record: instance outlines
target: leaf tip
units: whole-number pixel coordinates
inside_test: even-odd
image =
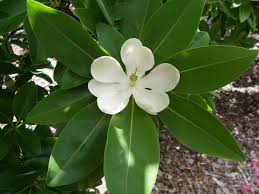
[[[248,159],[247,158],[243,151],[240,150],[240,152],[235,159],[235,160],[240,162],[244,162]]]

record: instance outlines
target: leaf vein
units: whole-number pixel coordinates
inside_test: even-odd
[[[131,158],[131,154],[132,138],[133,125],[134,119],[134,101],[132,100],[131,116],[130,129],[129,145],[128,156],[127,166],[126,175],[125,181],[126,185],[125,188],[125,194],[129,193],[128,192],[128,181],[129,171],[129,167]]]
[[[78,147],[75,152],[71,155],[63,166],[64,167],[59,168],[63,170],[64,169],[69,165],[71,161],[81,149],[85,144],[88,140],[93,134],[98,127],[103,121],[106,116],[106,115],[105,113],[102,117],[93,128],[86,138],[84,140]],[[58,174],[57,173],[55,177],[58,177],[59,173]],[[62,173],[62,171],[59,172]]]
[[[201,66],[193,68],[187,69],[179,72],[184,73],[185,73],[187,72],[196,70],[205,68],[221,64],[235,61],[242,59],[244,59],[252,57],[254,54],[251,54],[251,55],[239,57],[232,59],[218,62],[210,64],[203,66]]]
[[[85,54],[92,59],[94,59],[94,57],[93,57],[87,52],[85,50],[75,43],[67,36],[63,33],[61,32],[63,31],[59,30],[59,28],[52,24],[48,22],[46,23],[51,26],[60,34],[73,45],[80,50]],[[40,17],[46,22],[45,18],[41,16],[38,17]],[[38,12],[32,7],[31,8],[36,12],[34,13]]]
[[[199,129],[208,136],[210,137],[221,144],[229,150],[236,155],[237,154],[238,156],[238,153],[237,153],[230,148],[220,140],[216,138],[212,135],[211,135],[202,128],[193,122],[191,121],[187,118],[173,110],[172,108],[168,107],[167,109],[173,113],[174,113],[183,119],[187,122],[196,127]]]
[[[183,12],[179,17],[176,22],[167,33],[165,36],[154,50],[153,54],[154,52],[154,55],[166,40],[170,34],[175,28],[178,24],[180,20],[184,17],[185,13],[185,10],[190,7],[192,1],[188,1],[189,4],[184,8],[182,12]]]

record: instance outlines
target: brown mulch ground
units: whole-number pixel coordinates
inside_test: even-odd
[[[242,193],[241,188],[242,186],[253,182],[254,173],[251,164],[251,159],[259,159],[259,61],[256,61],[254,65],[248,70],[246,74],[232,84],[226,87],[220,92],[219,96],[216,100],[216,115],[230,130],[244,150],[248,158],[247,162],[242,163],[232,162],[210,157],[193,152],[183,146],[166,130],[162,132],[160,136],[161,148],[161,164],[157,182],[153,193],[156,194],[217,194],[237,194]],[[259,189],[253,192],[254,193],[259,193]]]

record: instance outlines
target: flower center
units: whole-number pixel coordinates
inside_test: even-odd
[[[131,87],[135,87],[137,79],[138,79],[138,76],[136,74],[136,72],[132,74],[129,78],[130,82],[129,83]]]

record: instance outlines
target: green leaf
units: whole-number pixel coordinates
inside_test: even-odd
[[[96,31],[97,31],[98,40],[103,47],[108,51],[110,55],[114,57],[118,60],[120,61],[121,59],[120,54],[120,50],[122,46],[125,41],[125,39],[115,28],[105,24],[98,24],[97,27]]]
[[[1,131],[0,136],[0,161],[8,154],[10,149],[10,145],[8,141],[7,140],[7,139]]]
[[[250,17],[251,13],[251,9],[249,5],[247,4],[243,4],[243,5],[239,7],[239,19],[241,23],[242,23],[248,19]]]
[[[33,0],[27,0],[27,10],[30,23],[33,31],[39,43],[49,55],[54,57],[69,68],[72,71],[83,77],[88,77],[90,72],[90,66],[93,60],[101,56],[106,55],[104,51],[90,35],[85,30],[78,22],[71,17],[67,15],[62,12],[55,10]]]
[[[70,120],[72,116],[78,112],[83,108],[88,105],[91,100],[92,96],[91,95],[88,91],[86,86],[82,87],[80,87],[68,90],[58,90],[52,93],[37,104],[34,108],[29,114],[27,118],[27,121],[32,123],[43,124],[48,124],[61,123]]]
[[[1,62],[0,60],[0,75],[4,75],[11,74],[19,73],[20,72],[19,68],[18,68],[14,65],[10,63]]]
[[[155,56],[157,63],[164,61],[171,56],[180,51],[186,49],[190,45],[197,30],[204,5],[205,0],[197,0],[193,1],[187,0],[173,0],[166,3],[153,15],[149,21],[144,27],[143,31],[140,37],[143,42],[143,44],[152,50]]]
[[[40,86],[37,86],[38,90],[38,101],[40,101],[48,95],[48,91],[44,88]]]
[[[233,0],[232,7],[235,8],[241,6],[243,2],[243,0]]]
[[[23,172],[23,171],[19,169],[10,168],[2,170],[1,169],[0,176],[0,191],[8,191],[12,192],[12,193],[21,189],[32,183],[38,175],[34,172],[36,171],[27,172]]]
[[[96,26],[97,24],[102,22],[106,20],[105,19],[103,16],[98,4],[96,0],[71,0],[71,1],[75,8],[74,13],[80,20],[81,24],[89,31],[93,34],[95,34]]]
[[[207,93],[201,94],[202,97],[206,102],[211,109],[213,113],[215,110],[215,100],[214,99],[216,95],[214,92],[210,92],[212,93]]]
[[[14,114],[16,117],[18,122],[25,119],[27,115],[32,109],[36,104],[38,100],[38,93],[37,86],[33,83],[35,82],[28,82],[20,88],[14,98],[13,103],[13,110]]]
[[[166,61],[177,67],[181,74],[180,81],[175,90],[176,92],[183,93],[189,93],[193,94],[202,93],[206,93],[210,91],[213,91],[222,87],[234,80],[238,78],[246,71],[257,55],[258,51],[254,50],[248,50],[243,48],[228,46],[212,46],[208,47],[204,47],[182,51]]]
[[[160,0],[140,0],[142,1],[136,0],[128,0],[126,4],[121,11],[122,13],[123,21],[122,19],[121,29],[122,33],[126,38],[139,37],[141,33],[143,30],[144,25],[148,22],[151,17],[162,5],[162,1]]]
[[[12,124],[13,118],[12,104],[13,98],[10,96],[0,96],[0,123],[7,123]]]
[[[209,32],[207,32],[199,31],[201,32],[197,32],[191,44],[190,48],[197,48],[207,46],[209,46],[210,41],[210,37],[208,33]]]
[[[62,89],[67,90],[65,89],[70,89],[81,85],[87,82],[88,80],[87,78],[83,77],[80,76],[71,71],[66,67],[59,63],[58,63],[55,69],[54,74],[54,78],[55,80],[59,85]]]
[[[25,161],[24,162],[24,166],[29,167],[31,169],[37,170],[39,171],[43,171],[45,173],[47,171],[48,165],[49,157],[41,156],[39,157],[34,157],[29,159]]]
[[[96,169],[90,174],[85,178],[72,184],[59,187],[56,189],[63,191],[73,191],[78,190],[82,191],[86,190],[90,188],[94,188],[102,184],[102,179],[104,175],[103,170],[103,163],[100,163]]]
[[[242,47],[249,48],[251,48],[256,47],[254,46],[258,43],[258,39],[251,37],[247,37],[245,38],[240,40],[240,45],[241,43]]]
[[[24,23],[23,26],[26,32],[27,37],[30,50],[30,54],[33,65],[41,65],[45,62],[46,62],[47,57],[45,53],[38,43],[38,42],[34,34],[28,19],[28,17],[25,17]]]
[[[102,184],[102,180],[100,180],[104,177],[103,166],[103,161],[91,174],[81,181],[79,182],[78,187],[82,189],[79,190],[85,190],[87,188],[93,188]]]
[[[137,107],[133,101],[122,112],[113,116],[109,127],[107,140],[104,157],[104,172],[109,193],[112,194],[150,194],[155,183],[158,171],[159,163],[159,142],[156,128],[151,118],[143,111]]]
[[[49,190],[45,188],[46,189],[43,189],[39,191],[38,191],[34,194],[57,194],[57,192],[54,192]]]
[[[195,103],[206,110],[210,112],[212,112],[212,109],[205,99],[200,95],[186,94],[177,94]]]
[[[58,139],[58,137],[48,137],[44,139],[41,139],[42,143],[42,154],[45,155],[50,156],[53,149],[53,147],[55,143]],[[60,129],[56,129],[58,130]],[[58,132],[60,131],[56,131]]]
[[[94,171],[103,160],[103,155],[106,139],[107,130],[109,121],[109,116],[102,113],[98,108],[96,103],[93,103],[88,106],[82,110],[71,119],[63,130],[57,142],[55,143],[52,154],[50,158],[47,178],[47,182],[48,186],[54,187],[66,185],[73,183],[87,176]]]
[[[2,35],[6,33],[14,30],[18,28],[22,23],[26,13],[26,0],[4,0],[0,1],[0,11],[4,16],[5,17],[0,17],[0,35]]]
[[[87,8],[78,8],[74,10],[74,13],[79,19],[80,17],[80,21],[84,28],[93,34],[95,34],[95,32],[96,24],[102,21],[103,20],[95,17],[98,17],[94,15],[96,15],[95,10]]]
[[[113,8],[112,3],[111,1],[100,0],[96,0],[102,12],[108,23],[112,26],[114,26]]]
[[[240,148],[232,136],[229,132],[220,121],[215,118],[212,114],[202,108],[198,105],[191,101],[176,94],[170,93],[170,100],[171,102],[168,108],[159,114],[159,117],[171,131],[174,136],[183,144],[189,148],[195,151],[207,154],[211,156],[215,156],[220,157],[227,159],[240,161],[244,161],[245,157]]]
[[[37,134],[41,139],[44,139],[48,137],[52,137],[53,135],[51,130],[49,126],[45,125],[37,125],[37,126],[34,131],[36,135]]]
[[[23,126],[22,126],[15,131],[17,132],[16,135],[17,141],[22,150],[29,154],[33,155],[37,155],[41,154],[41,146],[40,137],[35,134],[32,130],[28,129]]]
[[[232,11],[231,13],[231,11],[228,7],[227,3],[223,1],[220,1],[219,4],[219,9],[224,13],[228,16],[226,17],[233,18],[231,19],[236,20],[236,17]]]
[[[91,4],[92,2],[93,4],[92,0],[70,0],[70,1],[73,5],[75,8],[84,8],[85,6],[85,8],[90,6]]]

